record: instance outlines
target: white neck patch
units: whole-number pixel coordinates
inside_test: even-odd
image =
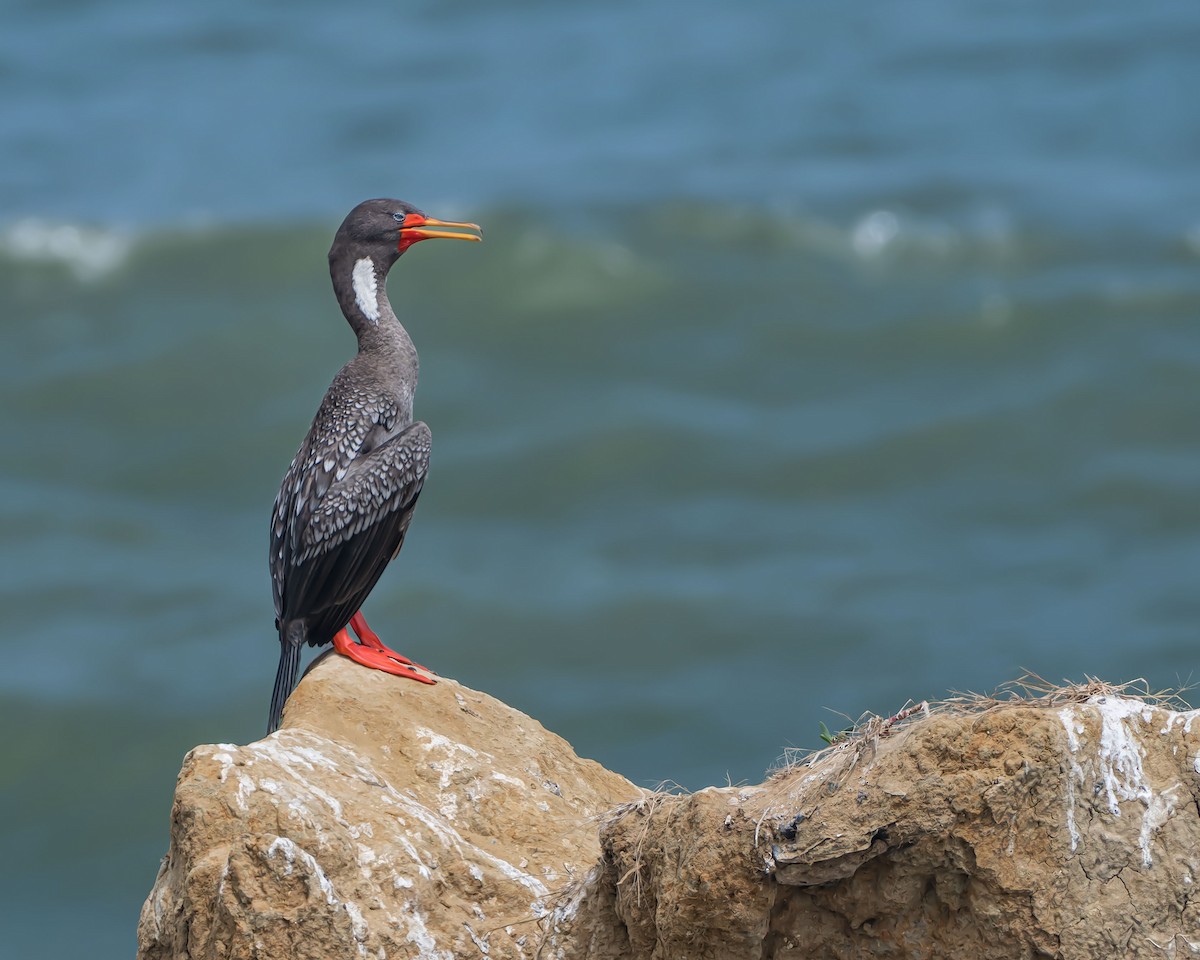
[[[377,325],[380,314],[377,293],[377,281],[374,263],[369,257],[360,258],[355,264],[352,273],[352,280],[357,306],[366,318]]]

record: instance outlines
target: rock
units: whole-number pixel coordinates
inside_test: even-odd
[[[566,742],[506,705],[447,679],[432,687],[401,680],[331,655],[317,663],[290,698],[281,731],[245,747],[223,744],[197,747],[185,757],[172,808],[170,849],[140,916],[138,956],[144,960],[272,958],[532,958],[542,935],[539,922],[598,859],[597,816],[642,792],[622,778],[574,754]]]
[[[579,931],[613,910],[628,930],[630,957],[730,960],[769,958],[1124,958],[1200,955],[1200,897],[1193,896],[1200,874],[1200,724],[1192,731],[1197,712],[1179,713],[1119,695],[1098,694],[1081,701],[1066,690],[1039,703],[1005,703],[980,712],[944,712],[891,731],[883,723],[869,735],[755,787],[714,789],[630,804],[603,829],[604,867],[591,886],[607,895],[584,900],[572,920]],[[600,956],[572,950],[568,938],[564,957]]]
[[[1200,950],[1200,767],[1198,714],[1172,712],[1095,683],[1026,701],[980,704],[869,724],[859,735],[752,787],[710,788],[691,795],[648,794],[572,752],[568,744],[510,708],[448,680],[431,689],[370,672],[339,658],[326,658],[306,677],[289,703],[282,731],[255,744],[198,747],[185,759],[173,808],[171,846],[138,926],[140,958],[556,958],[560,960],[738,960],[742,958],[1079,958],[1195,956]]]

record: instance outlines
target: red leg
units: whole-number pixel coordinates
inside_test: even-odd
[[[334,638],[334,646],[337,651],[366,666],[431,684],[436,683],[431,671],[384,645],[377,635],[368,625],[360,610],[352,617],[349,626],[359,638],[360,643],[354,643],[344,627]]]
[[[369,627],[362,612],[358,611],[353,616],[349,625],[363,645],[378,650],[386,649],[376,633]],[[411,661],[397,655],[401,662],[411,663]]]

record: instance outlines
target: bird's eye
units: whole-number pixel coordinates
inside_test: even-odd
[[[406,219],[406,215],[398,212],[393,214],[393,218],[398,222],[402,222]]]

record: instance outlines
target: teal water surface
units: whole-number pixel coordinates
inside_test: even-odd
[[[276,487],[330,378],[354,348],[330,292],[324,255],[341,214],[365,195],[397,194],[438,215],[482,222],[485,244],[421,244],[400,261],[388,289],[422,354],[417,412],[434,430],[433,467],[406,545],[366,607],[375,628],[418,661],[511,703],[638,784],[756,781],[787,747],[817,747],[820,725],[961,689],[990,689],[1029,668],[1045,676],[1186,684],[1196,664],[1200,549],[1200,188],[1194,175],[1200,123],[1185,94],[1200,82],[1200,17],[1191,6],[910,5],[869,14],[833,4],[635,8],[631,5],[211,5],[187,13],[137,1],[119,8],[22,3],[0,40],[0,109],[10,153],[0,172],[0,544],[4,669],[0,674],[0,920],[11,955],[130,956],[138,910],[165,851],[173,780],[184,752],[198,742],[247,741],[262,734],[277,652],[266,563],[267,523]]]

